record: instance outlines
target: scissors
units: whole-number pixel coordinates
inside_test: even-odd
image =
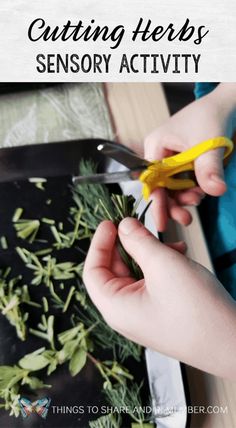
[[[74,184],[103,183],[118,183],[124,181],[135,180],[139,180],[143,185],[142,191],[144,199],[147,200],[154,189],[159,187],[166,188],[170,190],[180,190],[189,189],[197,185],[195,181],[189,178],[174,177],[178,174],[189,171],[194,171],[194,161],[200,156],[208,151],[223,148],[225,149],[224,158],[230,155],[233,149],[234,145],[232,141],[225,137],[220,136],[200,143],[181,153],[155,161],[150,162],[137,156],[133,151],[122,145],[108,141],[98,145],[97,150],[122,164],[128,168],[127,170],[118,172],[106,173],[100,173],[92,175],[73,177]]]

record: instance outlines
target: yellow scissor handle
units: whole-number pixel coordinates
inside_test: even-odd
[[[140,176],[139,179],[143,184],[143,188],[142,190],[144,199],[148,199],[153,190],[158,187],[165,187],[171,190],[181,190],[190,188],[196,186],[196,184],[193,180],[187,179],[170,178],[174,175],[182,172],[194,170],[194,161],[200,156],[208,151],[220,148],[225,148],[224,158],[230,155],[233,149],[234,145],[232,141],[226,137],[217,137],[200,143],[183,152],[176,155],[165,158],[161,160],[152,162]]]

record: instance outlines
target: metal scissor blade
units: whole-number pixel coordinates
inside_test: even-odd
[[[74,176],[72,180],[74,184],[90,184],[95,183],[93,184],[104,183],[116,183],[133,180],[137,180],[139,177],[144,168],[143,169],[139,168],[135,169],[122,171],[119,172],[107,173],[96,174],[85,176]]]
[[[126,147],[121,144],[120,144],[107,141],[100,143],[97,147],[98,151],[99,151],[120,163],[130,169],[134,169],[138,166],[141,168],[145,169],[144,167],[149,165],[149,162],[141,158],[135,153]]]

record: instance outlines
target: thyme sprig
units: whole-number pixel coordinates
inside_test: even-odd
[[[32,389],[47,388],[51,386],[46,384],[45,384],[38,378],[31,374],[34,372],[34,368],[32,365],[30,369],[26,369],[17,365],[13,366],[0,366],[0,398],[3,403],[0,403],[0,407],[6,410],[10,411],[10,415],[19,416],[20,412],[18,401],[20,397],[20,389],[22,385],[28,385]]]
[[[27,304],[36,307],[42,307],[39,303],[32,301],[30,297],[27,285],[22,285],[22,275],[9,279],[10,270],[8,269],[4,271],[6,272],[0,271],[0,308],[1,312],[16,329],[17,336],[22,340],[26,340],[27,327],[26,323],[28,319],[28,312],[23,312],[22,307],[23,304]]]
[[[34,277],[30,284],[39,285],[43,283],[49,287],[52,280],[60,280],[58,281],[68,280],[73,278],[77,275],[81,275],[81,268],[80,264],[76,264],[70,261],[64,262],[57,262],[56,258],[49,255],[45,256],[41,259],[35,254],[24,248],[18,247],[16,249],[18,254],[29,269],[33,270]]]

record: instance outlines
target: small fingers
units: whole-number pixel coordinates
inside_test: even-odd
[[[199,187],[197,187],[192,189],[183,191],[175,192],[174,200],[180,205],[189,205],[198,206],[202,200],[205,196],[205,194],[203,190]]]
[[[192,220],[192,216],[187,209],[180,205],[199,205],[201,201],[204,196],[204,192],[199,188],[182,192],[175,192],[175,198],[168,197],[167,191],[162,188],[158,188],[153,191],[151,197],[152,203],[151,207],[155,224],[157,231],[163,232],[167,229],[168,218],[170,218],[185,226],[190,224]]]
[[[168,199],[167,194],[165,189],[161,188],[157,188],[152,192],[151,197],[152,203],[151,207],[155,224],[157,231],[162,232],[166,230],[168,219]]]
[[[99,294],[99,288],[115,277],[115,276],[111,269],[112,258],[113,256],[115,243],[117,235],[117,231],[115,225],[110,221],[103,221],[98,227],[93,237],[87,256],[84,267],[83,278],[91,298],[93,298],[95,294]]]
[[[163,244],[147,229],[137,220],[133,218],[126,218],[121,221],[118,230],[119,236],[122,244],[125,249],[137,263],[140,267],[143,273],[149,275],[151,270],[151,266],[155,267],[153,270],[155,271],[159,263],[161,263],[160,259],[167,257],[172,253],[170,248],[168,248]]]
[[[144,143],[145,151],[145,158],[148,160],[159,160],[165,157],[171,156],[176,152],[180,152],[184,150],[184,144],[182,140],[177,135],[171,134],[163,134],[162,130],[155,131],[146,138]]]
[[[192,216],[187,209],[178,205],[177,204],[174,199],[169,198],[169,207],[168,205],[169,211],[169,217],[173,220],[182,225],[187,226],[191,223],[192,219]]]

